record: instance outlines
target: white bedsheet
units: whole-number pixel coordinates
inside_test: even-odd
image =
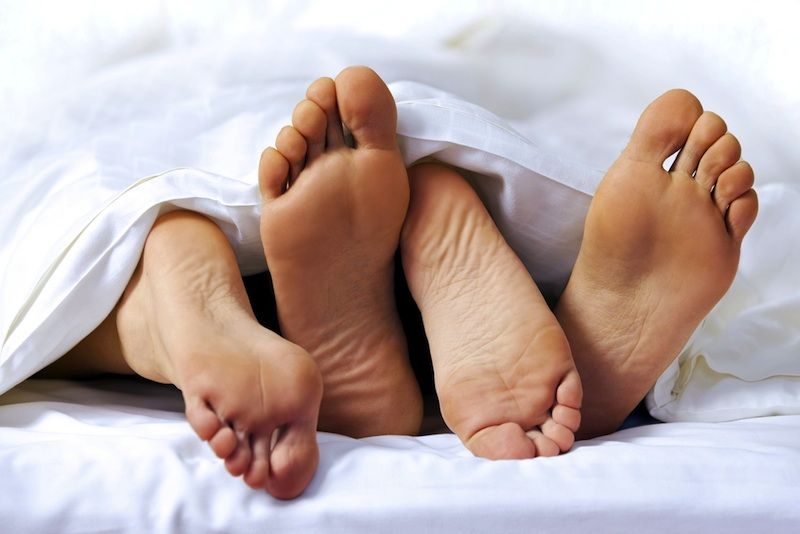
[[[493,462],[472,457],[451,433],[416,438],[389,436],[356,440],[332,434],[319,433],[321,460],[317,475],[302,497],[290,502],[276,501],[263,492],[249,490],[240,480],[232,478],[205,444],[199,442],[182,418],[180,395],[162,387],[120,383],[96,382],[90,388],[68,383],[32,381],[0,399],[0,403],[21,403],[0,407],[2,484],[0,510],[4,532],[243,532],[364,533],[609,532],[794,532],[800,522],[798,483],[800,479],[800,416],[769,417],[725,423],[673,423],[642,426],[580,443],[567,456],[521,461]]]
[[[178,205],[215,217],[234,245],[243,272],[262,270],[255,168],[260,150],[271,143],[309,81],[353,63],[370,64],[390,82],[398,102],[400,140],[408,163],[430,154],[475,172],[470,176],[502,230],[546,293],[553,297],[564,283],[579,242],[583,214],[598,180],[624,144],[639,112],[657,94],[673,86],[686,86],[726,119],[756,171],[762,212],[745,244],[737,282],[647,398],[651,414],[668,421],[723,421],[773,415],[723,424],[681,423],[643,427],[585,443],[563,458],[493,464],[471,458],[451,435],[354,441],[321,433],[322,466],[305,498],[290,504],[276,502],[230,478],[189,430],[173,397],[158,390],[121,394],[30,381],[0,398],[0,523],[22,531],[249,531],[256,526],[281,531],[487,531],[585,529],[604,531],[669,531],[685,527],[750,532],[767,520],[776,532],[798,522],[800,414],[800,246],[800,151],[800,80],[792,62],[800,55],[800,38],[790,13],[742,2],[724,11],[686,1],[674,1],[664,13],[651,4],[629,1],[601,8],[587,1],[568,4],[508,2],[500,9],[465,3],[407,2],[394,8],[348,10],[322,2],[213,4],[149,1],[134,4],[75,2],[65,11],[54,1],[4,4],[0,25],[0,198],[0,391],[4,392],[58,356],[94,328],[113,306],[133,269],[148,229],[159,213]],[[153,410],[141,406],[152,393]]]

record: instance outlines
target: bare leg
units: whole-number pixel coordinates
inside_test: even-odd
[[[317,366],[304,350],[259,325],[252,314],[233,253],[223,233],[210,220],[191,212],[174,212],[159,218],[147,239],[140,264],[113,313],[87,338],[53,366],[52,371],[77,375],[102,372],[135,373],[147,379],[176,385],[183,392],[188,420],[201,439],[206,440],[234,476],[244,475],[244,480],[254,488],[264,488],[279,498],[292,498],[308,485],[319,459],[315,433],[322,386]]]
[[[136,375],[123,357],[116,325],[116,316],[119,310],[120,302],[116,307],[92,333],[81,341],[66,354],[41,371],[37,375],[46,378],[77,378],[107,373],[126,375]]]
[[[740,147],[735,137],[726,133],[725,123],[715,114],[703,111],[699,101],[687,91],[673,90],[656,99],[643,113],[626,149],[608,172],[597,190],[587,217],[582,246],[573,272],[555,312],[567,335],[582,379],[585,393],[581,437],[599,436],[616,430],[683,347],[695,328],[728,289],[737,269],[741,242],[756,216],[757,202],[750,165],[740,160]],[[670,172],[663,171],[663,161],[678,149],[682,150]]]

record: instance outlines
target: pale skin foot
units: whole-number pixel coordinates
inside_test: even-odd
[[[581,384],[564,334],[524,266],[506,243],[472,188],[454,171],[438,164],[425,164],[410,169],[411,201],[401,240],[403,266],[411,292],[421,311],[432,354],[436,389],[445,421],[474,455],[495,459],[553,456],[570,449],[580,422]]]
[[[190,212],[174,212],[160,218],[149,233],[140,263],[116,308],[103,324],[54,365],[50,372],[72,375],[103,372],[135,373],[153,381],[175,384],[183,393],[188,421],[201,439],[206,440],[233,476],[242,476],[252,488],[265,488],[277,498],[294,498],[309,484],[318,463],[316,425],[323,384],[315,363],[303,349],[259,325],[252,313],[233,252],[220,228],[206,218]]]
[[[683,90],[673,90],[656,99],[643,113],[626,149],[604,177],[588,211],[582,245],[571,277],[555,311],[568,338],[582,378],[585,398],[580,438],[613,433],[679,353],[696,327],[731,286],[738,264],[741,244],[757,213],[757,197],[752,188],[754,177],[751,167],[740,159],[740,145],[719,116],[703,110],[697,98]],[[680,154],[668,172],[662,168],[665,160],[680,148]]]
[[[408,359],[405,337],[396,310],[393,288],[393,261],[409,201],[408,178],[395,138],[396,108],[389,90],[374,72],[364,67],[346,68],[335,80],[323,77],[312,84],[292,115],[292,126],[285,127],[276,138],[276,148],[265,149],[258,170],[262,199],[261,234],[268,266],[272,277],[281,331],[286,338],[306,348],[318,364],[325,384],[318,428],[357,437],[381,434],[416,434],[420,428],[422,407],[421,396]],[[355,147],[346,145],[343,124],[353,136]]]

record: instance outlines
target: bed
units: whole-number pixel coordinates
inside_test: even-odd
[[[0,81],[6,119],[0,124],[1,172],[0,253],[0,531],[17,532],[529,532],[574,531],[625,532],[690,530],[792,532],[800,525],[800,251],[800,157],[795,148],[800,135],[800,75],[789,66],[800,51],[800,39],[786,15],[743,3],[725,12],[678,1],[665,13],[648,4],[622,2],[602,9],[588,2],[557,5],[508,2],[501,8],[416,1],[379,12],[364,6],[316,2],[188,6],[154,0],[134,5],[85,2],[63,12],[54,1],[4,7],[1,67],[12,75]],[[762,211],[746,242],[734,287],[701,326],[622,431],[578,443],[570,453],[556,458],[493,462],[472,457],[452,434],[438,431],[421,437],[383,436],[358,440],[319,432],[321,467],[303,497],[287,503],[234,480],[187,425],[176,389],[121,377],[75,382],[30,378],[93,329],[112,308],[132,272],[148,230],[158,215],[176,207],[197,210],[216,220],[234,246],[243,274],[264,270],[258,228],[257,156],[274,138],[309,81],[355,63],[373,66],[389,83],[398,105],[400,143],[407,164],[431,156],[463,169],[508,240],[551,301],[563,287],[580,240],[583,216],[600,177],[624,144],[640,109],[670,86],[686,86],[724,116],[756,171]]]

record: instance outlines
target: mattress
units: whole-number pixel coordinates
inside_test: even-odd
[[[790,531],[800,518],[800,283],[800,236],[799,73],[790,66],[800,50],[800,38],[787,15],[743,2],[723,12],[678,0],[667,13],[632,0],[601,8],[587,1],[562,6],[509,1],[500,7],[413,1],[379,12],[354,4],[246,2],[231,6],[150,1],[130,4],[79,3],[65,11],[52,1],[4,7],[0,68],[14,75],[0,80],[5,119],[0,126],[0,296],[0,530],[27,532],[489,532],[726,530],[731,532]],[[622,148],[641,108],[665,89],[683,85],[724,116],[756,171],[761,213],[745,243],[735,284],[647,396],[647,414],[613,435],[577,443],[573,451],[557,458],[494,462],[473,458],[449,432],[416,437],[383,436],[358,440],[320,432],[321,467],[304,496],[292,502],[280,502],[233,479],[187,425],[175,389],[122,378],[67,383],[29,378],[91,331],[112,308],[131,274],[150,226],[161,213],[181,206],[214,218],[231,241],[244,274],[263,271],[255,171],[260,150],[271,143],[310,80],[358,63],[373,66],[389,83],[398,105],[398,135],[407,164],[431,156],[459,167],[468,176],[503,233],[551,302],[562,288],[580,242],[583,217],[597,183]]]

